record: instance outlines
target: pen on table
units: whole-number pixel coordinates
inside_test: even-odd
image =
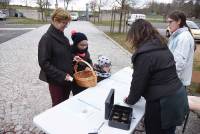
[[[103,126],[105,122],[102,122],[98,128],[93,131],[88,133],[89,134],[96,134],[101,133],[99,131],[102,126]]]
[[[105,122],[102,122],[98,129],[96,130],[99,131],[102,126],[103,126]]]

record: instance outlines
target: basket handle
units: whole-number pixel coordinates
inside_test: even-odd
[[[89,63],[84,60],[79,60],[81,61],[77,61],[74,67],[75,73],[77,72],[78,64],[80,62],[82,62],[86,64],[91,70],[95,75],[93,68]]]

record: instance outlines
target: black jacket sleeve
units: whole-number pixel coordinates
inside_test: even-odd
[[[47,35],[43,35],[43,36],[40,41],[39,43],[38,50],[38,58],[39,64],[41,68],[45,73],[47,77],[47,78],[54,79],[52,80],[56,81],[60,83],[63,83],[65,81],[66,73],[61,70],[57,69],[54,65],[51,64],[52,52],[51,53],[52,49],[51,46],[50,42],[51,43],[48,38]]]
[[[145,91],[147,88],[148,83],[150,76],[151,61],[148,56],[144,54],[140,54],[135,58],[134,65],[134,71],[132,76],[132,80],[130,90],[128,97],[126,101],[128,104],[133,105],[140,99],[140,97],[144,95]]]

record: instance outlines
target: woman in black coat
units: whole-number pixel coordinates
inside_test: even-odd
[[[134,70],[129,94],[125,101],[126,104],[134,105],[140,98],[142,96],[146,99],[145,120],[145,129],[147,134],[175,134],[176,126],[181,125],[188,110],[188,103],[186,90],[185,88],[177,76],[175,62],[172,54],[168,49],[166,41],[158,32],[149,22],[145,20],[140,19],[135,21],[131,27],[129,31],[127,36],[127,40],[136,48],[136,50],[132,57],[132,61]]]
[[[54,106],[64,101],[69,98],[69,96],[71,89],[71,77],[73,74],[73,59],[70,46],[69,41],[67,37],[65,37],[64,32],[65,27],[66,27],[71,19],[70,14],[66,11],[60,8],[57,8],[53,13],[52,18],[52,22],[48,30],[42,37],[39,43],[38,50],[38,59],[41,69],[39,78],[44,81],[46,81],[49,85],[49,90],[51,95],[52,101],[52,106]]]

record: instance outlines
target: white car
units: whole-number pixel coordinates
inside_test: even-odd
[[[146,15],[144,14],[131,14],[128,18],[127,23],[126,21],[127,25],[132,25],[132,23],[136,21],[138,19],[146,19]]]
[[[72,12],[70,13],[71,15],[72,21],[77,21],[79,19],[79,15],[78,12]]]
[[[5,13],[4,12],[0,10],[0,20],[6,20],[6,16],[7,17]]]
[[[193,36],[196,41],[200,41],[200,29],[197,24],[192,21],[186,21],[187,24],[190,29],[192,34],[193,34]]]

